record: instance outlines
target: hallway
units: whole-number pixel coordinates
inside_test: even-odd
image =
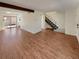
[[[35,35],[25,31],[18,28],[14,28],[10,29],[7,29],[3,31],[0,32],[0,59],[79,59],[79,47],[76,37],[74,37],[60,33],[51,31],[49,30],[45,30]]]

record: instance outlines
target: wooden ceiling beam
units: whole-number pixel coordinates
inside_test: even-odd
[[[14,9],[24,11],[33,12],[35,11],[27,8],[25,8],[18,6],[6,3],[0,2],[0,7],[4,7]]]

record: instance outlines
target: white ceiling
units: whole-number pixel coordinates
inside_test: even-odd
[[[15,5],[27,8],[41,11],[51,11],[58,10],[62,10],[62,11],[69,8],[73,8],[79,6],[79,0],[0,0],[0,2],[3,2]]]

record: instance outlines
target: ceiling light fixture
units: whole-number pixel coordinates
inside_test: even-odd
[[[8,14],[12,12],[7,11],[6,13],[8,13]]]

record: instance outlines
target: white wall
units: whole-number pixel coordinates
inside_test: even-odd
[[[79,24],[79,6],[77,9],[77,16],[76,21],[76,25],[78,24]],[[78,39],[78,43],[79,41],[79,28],[77,28],[77,26],[76,27],[76,35]]]
[[[76,19],[78,19],[79,21],[79,9],[69,9],[67,10],[63,11],[65,12],[54,11],[56,12],[51,12],[47,13],[47,14],[52,22],[54,22],[59,28],[59,29],[55,31],[61,32],[65,32],[63,33],[70,35],[75,35],[76,37],[77,33],[77,29],[76,26],[77,28],[76,24],[77,26]],[[45,25],[48,27],[49,27],[47,24]],[[55,21],[56,22],[53,21],[54,19]]]
[[[36,11],[33,13],[23,13],[22,16],[22,20],[20,24],[22,29],[23,29],[32,33],[36,33],[41,31],[41,26],[42,14],[40,12]]]
[[[64,12],[55,11],[53,12],[46,13],[52,22],[53,22],[59,27],[58,30],[55,30],[59,32],[64,32],[65,30],[65,24],[64,20],[65,22],[64,16]],[[47,25],[46,24],[46,26],[47,26]]]
[[[3,16],[17,16],[17,25],[19,26],[20,25],[22,29],[23,29],[32,33],[36,33],[42,30],[40,29],[43,28],[44,28],[42,21],[44,18],[42,13],[37,11],[36,11],[33,13],[26,12],[22,12],[14,10],[10,10],[3,8],[1,8],[0,13],[0,27],[2,30],[2,25],[5,29],[5,25],[4,27],[2,23],[4,22],[2,22],[3,18]],[[19,21],[20,18],[21,21]],[[11,12],[9,13],[6,12]]]
[[[65,13],[65,33],[71,35],[76,35],[76,20],[77,14],[76,9],[69,9],[71,10],[66,10]]]

